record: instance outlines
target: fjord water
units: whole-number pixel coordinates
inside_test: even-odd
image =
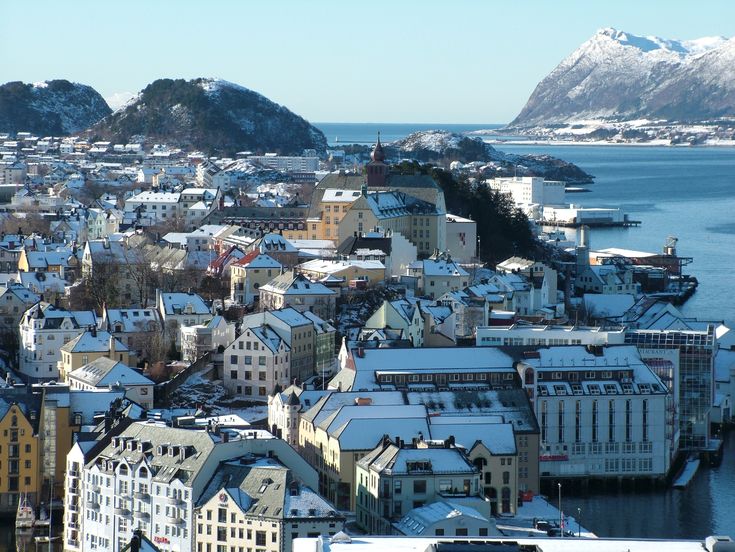
[[[510,153],[549,154],[577,164],[595,177],[595,183],[588,186],[590,193],[568,194],[568,201],[590,207],[619,207],[633,219],[642,221],[641,227],[594,229],[591,234],[592,247],[617,247],[654,252],[660,252],[668,235],[679,237],[679,255],[693,257],[694,262],[684,271],[699,278],[700,288],[682,308],[686,314],[703,319],[735,322],[735,295],[731,287],[731,274],[735,267],[735,148],[703,147],[512,145],[498,144],[495,148]],[[562,510],[575,518],[579,507],[583,525],[601,537],[700,538],[714,534],[735,535],[735,433],[725,439],[724,462],[718,467],[702,467],[687,489],[591,491],[584,496],[564,488]],[[436,128],[460,132],[488,128],[492,125],[468,125],[464,128],[453,128],[449,125],[381,125],[341,124],[337,126],[316,124],[325,132],[331,144],[337,136],[340,143],[372,144],[379,129],[384,142],[402,138],[412,132]]]
[[[591,231],[591,248],[619,247],[643,251],[660,252],[668,235],[679,237],[678,254],[693,258],[693,263],[684,272],[696,276],[700,283],[699,289],[683,307],[684,313],[702,319],[735,322],[735,295],[731,286],[731,275],[735,265],[735,148],[723,147],[575,146],[499,145],[498,149],[511,153],[540,153],[552,155],[574,163],[596,177],[594,184],[587,186],[589,193],[567,194],[567,201],[589,207],[619,207],[633,219],[642,221],[641,227],[597,229]]]

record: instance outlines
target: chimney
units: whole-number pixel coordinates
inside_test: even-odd
[[[114,360],[115,354],[116,353],[115,346],[115,337],[111,334],[110,333],[109,342],[109,358],[113,360]]]
[[[97,330],[96,325],[92,325],[90,328],[90,329],[92,336],[93,337],[97,337]]]

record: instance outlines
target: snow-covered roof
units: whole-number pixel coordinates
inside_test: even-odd
[[[283,295],[336,295],[335,291],[318,282],[313,282],[301,274],[295,274],[292,272],[287,272],[275,278],[266,284],[260,287],[261,293],[264,291],[271,292]]]
[[[340,202],[351,203],[361,196],[361,190],[333,189],[326,189],[322,197],[322,202]]]
[[[86,384],[96,387],[106,387],[119,384],[124,387],[128,386],[153,385],[153,382],[145,376],[121,362],[112,360],[105,357],[101,357],[73,371],[69,374],[69,378],[78,380]]]
[[[117,339],[113,338],[111,334],[103,330],[87,330],[61,347],[62,351],[73,353],[82,352],[106,352],[110,351],[110,341],[114,339],[115,352],[125,352],[129,350],[127,346]]]
[[[432,417],[430,428],[431,439],[445,440],[453,436],[457,445],[462,447],[469,451],[477,441],[481,441],[486,448],[494,455],[516,455],[516,449],[513,425],[509,423],[468,423],[463,419],[457,420],[453,423],[446,423],[450,418],[444,417],[438,424]]]
[[[200,315],[207,314],[211,314],[211,311],[201,296],[195,293],[173,292],[160,292],[160,298],[164,311],[166,315],[195,314]],[[189,306],[191,310],[188,313]]]
[[[617,318],[621,317],[632,307],[635,302],[635,296],[628,294],[585,294],[583,300],[587,313],[594,318]]]
[[[473,518],[486,524],[491,523],[488,519],[473,508],[461,504],[443,501],[438,501],[411,510],[398,522],[392,525],[403,534],[409,536],[420,536],[424,534],[430,534],[431,531],[427,532],[433,525],[445,520],[466,517]]]
[[[126,203],[160,203],[175,204],[179,202],[181,193],[177,192],[151,191],[144,191],[126,200]]]

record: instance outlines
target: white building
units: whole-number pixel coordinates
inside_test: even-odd
[[[431,257],[410,264],[407,271],[408,275],[416,278],[418,291],[423,294],[433,299],[438,298],[448,292],[461,290],[468,286],[469,280],[469,273],[463,268],[446,252],[441,253],[436,252]]]
[[[141,529],[162,551],[189,552],[196,550],[197,513],[195,507],[222,462],[246,457],[274,455],[291,470],[295,478],[313,489],[318,483],[316,472],[285,442],[262,430],[240,430],[212,428],[205,430],[176,428],[153,422],[137,422],[129,425],[98,452],[99,444],[91,453],[84,443],[75,444],[67,459],[66,497],[80,497],[75,508],[66,508],[63,540],[65,550],[79,551],[116,552],[127,545],[135,528]]]
[[[176,347],[180,348],[181,338],[180,327],[185,326],[192,326],[205,323],[211,319],[212,315],[209,307],[198,294],[190,292],[163,292],[156,289],[156,306],[163,322],[167,338],[175,341]]]
[[[95,326],[97,322],[95,313],[91,311],[67,311],[44,302],[40,302],[34,305],[24,313],[19,325],[20,335],[19,370],[22,375],[34,380],[54,380],[59,378],[58,364],[61,359],[61,347],[82,333],[87,327]]]
[[[594,346],[586,348],[580,346],[543,348],[525,358],[517,367],[525,389],[531,398],[541,431],[540,454],[540,477],[572,478],[611,477],[662,478],[668,473],[674,453],[674,438],[673,397],[661,379],[644,363],[635,347],[622,345],[607,347]]]
[[[153,221],[153,224],[160,223],[174,222],[182,215],[180,199],[182,194],[178,192],[152,191],[144,191],[125,200],[124,211],[126,213],[140,212],[141,216],[149,220]]]
[[[276,331],[267,324],[245,328],[242,333],[224,352],[225,361],[223,383],[230,392],[252,398],[267,399],[277,384],[283,388],[288,386],[292,376],[290,366],[290,357],[291,347]]]
[[[545,180],[541,177],[504,177],[502,178],[496,178],[488,181],[490,188],[501,193],[509,195],[517,205],[528,205],[532,204],[543,205],[563,205],[565,198],[565,183],[561,181],[549,181]]]
[[[267,153],[262,156],[251,156],[247,159],[265,167],[286,172],[316,172],[319,168],[319,159],[315,156],[281,156],[271,153]]]
[[[451,214],[446,214],[446,248],[453,258],[461,262],[471,262],[477,258],[477,223],[470,219]]]
[[[223,317],[218,315],[213,317],[208,323],[191,326],[181,326],[181,338],[182,359],[186,362],[192,363],[206,353],[217,351],[220,347],[225,348],[233,342],[235,338],[235,324],[227,322]]]
[[[527,346],[595,345],[599,346],[621,344],[625,343],[625,328],[621,327],[613,328],[570,326],[515,324],[509,326],[492,326],[478,327],[476,334],[476,346]]]

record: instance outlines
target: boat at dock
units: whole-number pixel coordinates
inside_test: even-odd
[[[15,523],[16,531],[25,531],[32,530],[35,524],[36,520],[35,512],[33,507],[29,502],[26,494],[24,493],[19,499]]]

